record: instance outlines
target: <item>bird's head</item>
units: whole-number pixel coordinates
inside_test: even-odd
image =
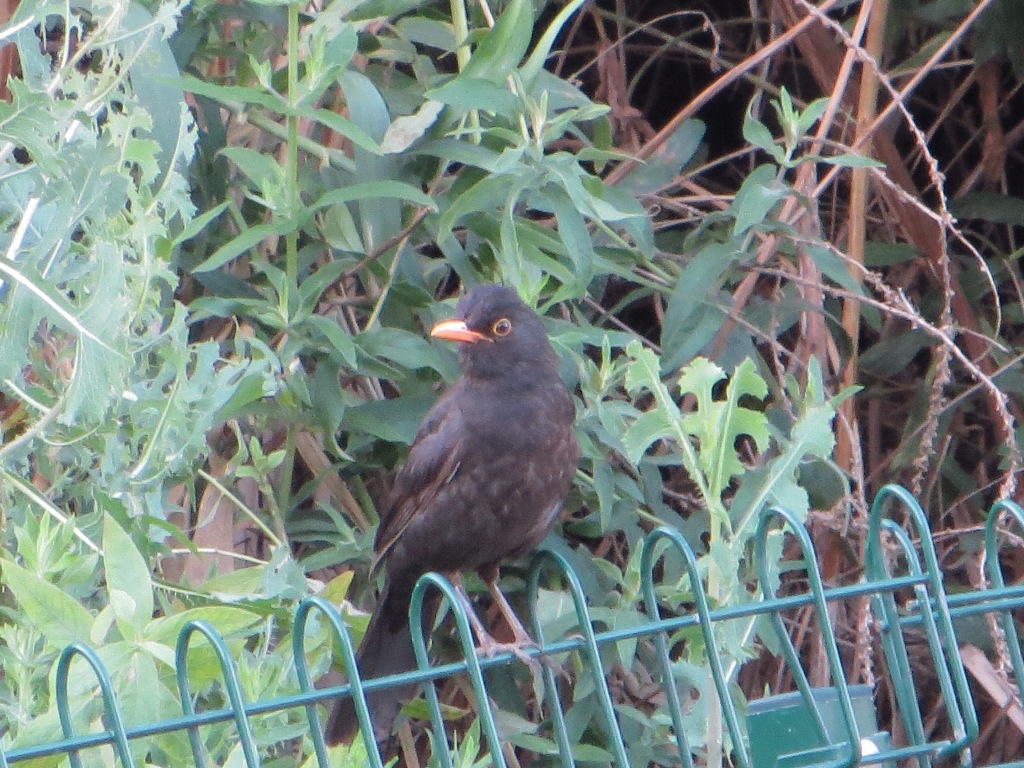
[[[518,296],[514,290],[500,285],[486,284],[473,288],[457,304],[454,318],[437,323],[431,331],[431,336],[458,342],[460,362],[463,372],[468,376],[482,379],[509,376],[522,369],[529,369],[538,373],[557,370],[557,362],[539,317]]]

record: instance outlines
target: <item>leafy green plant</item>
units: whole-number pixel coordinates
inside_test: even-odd
[[[155,554],[166,554],[165,537],[183,536],[169,520],[168,489],[190,479],[207,450],[209,430],[240,407],[276,390],[272,372],[255,353],[233,361],[222,359],[216,343],[190,341],[185,307],[171,298],[178,281],[172,265],[174,238],[194,215],[186,175],[197,135],[180,90],[168,85],[178,75],[166,39],[175,29],[176,3],[155,4],[153,15],[132,4],[22,3],[4,31],[16,49],[22,76],[8,80],[13,100],[0,106],[0,215],[6,223],[0,238],[0,495],[6,542],[0,576],[6,591],[0,653],[6,663],[0,714],[7,746],[40,743],[58,732],[51,668],[59,651],[74,641],[92,644],[114,674],[123,705],[134,723],[153,722],[178,710],[171,669],[177,630],[190,616],[211,619],[227,633],[251,634],[261,616],[232,605],[174,605],[151,575]],[[102,716],[88,667],[75,663],[69,683],[69,703],[87,724]],[[181,740],[159,748],[185,758]],[[197,677],[209,685],[210,658]],[[43,40],[58,41],[50,51]]]
[[[605,175],[626,159],[611,143],[610,111],[544,67],[583,0],[556,7],[536,31],[534,3],[510,0],[495,17],[462,4],[336,3],[318,11],[292,3],[156,3],[152,18],[126,2],[95,4],[88,19],[55,4],[22,8],[8,27],[26,69],[0,127],[6,173],[0,180],[0,210],[8,222],[0,264],[0,381],[3,387],[2,499],[13,543],[2,574],[10,593],[3,652],[22,666],[4,691],[9,742],[29,743],[54,723],[48,670],[62,641],[87,638],[127,670],[118,686],[141,680],[160,694],[137,711],[140,723],[180,707],[169,681],[168,649],[186,617],[204,615],[231,635],[247,698],[265,698],[292,685],[284,626],[297,598],[322,587],[334,600],[364,601],[375,504],[442,380],[457,373],[452,351],[425,339],[423,329],[450,312],[450,285],[501,279],[543,311],[569,381],[579,387],[583,459],[562,535],[545,543],[572,561],[599,622],[625,628],[641,620],[637,541],[658,523],[711,534],[705,559],[716,601],[745,598],[744,551],[759,507],[776,500],[806,509],[807,459],[828,457],[832,405],[813,366],[804,385],[766,383],[754,334],[733,327],[717,366],[705,360],[677,375],[678,369],[721,335],[729,298],[765,235],[782,236],[781,259],[805,247],[829,278],[842,283],[847,271],[824,244],[798,242],[777,211],[797,199],[790,172],[822,158],[797,152],[822,106],[798,110],[783,93],[776,109],[785,130],[781,145],[751,114],[745,133],[771,160],[748,174],[730,204],[686,231],[656,231],[646,205],[699,157],[705,126],[693,120],[679,125],[661,156],[612,182]],[[193,556],[197,546],[168,519],[169,497],[180,503],[201,534],[205,499],[218,499],[258,543],[243,555],[253,566],[191,581],[148,573],[174,546]],[[494,684],[511,744],[554,754],[544,729],[522,718],[527,681],[511,673]],[[581,761],[606,761],[591,682],[578,676],[568,717]],[[665,712],[643,713],[621,703],[636,761],[672,762],[659,738],[666,726]],[[258,718],[259,746],[276,759],[310,753],[301,721],[291,715]],[[553,637],[568,631],[563,587],[547,584],[540,618]],[[660,312],[660,344],[615,317],[641,301]],[[664,480],[674,467],[686,470],[708,515],[691,515]],[[791,289],[777,305],[759,308],[783,333],[806,307]],[[203,732],[212,760],[239,759],[227,726]],[[602,660],[610,674],[634,668],[645,649],[628,642]],[[172,739],[138,747],[150,761],[183,762],[183,743]],[[60,18],[65,42],[56,58],[39,53],[40,29]],[[224,695],[200,662],[193,678],[202,705],[216,706]],[[462,732],[455,759],[468,766],[481,759],[479,735]],[[180,85],[197,109],[194,130],[180,93],[152,95],[145,84]],[[75,667],[74,703],[85,702],[94,689]],[[596,558],[588,547],[622,537],[622,549]],[[329,666],[328,641],[317,635],[316,673]],[[205,549],[233,554],[235,528]],[[173,68],[165,38],[182,10]],[[751,637],[740,631],[728,645],[739,661]],[[698,647],[678,667],[697,680]],[[680,408],[676,392],[698,404],[692,414]],[[506,584],[515,599],[519,582],[513,569]],[[185,165],[196,147],[188,195]],[[687,587],[674,584],[667,590],[678,602]],[[57,597],[50,581],[77,598]]]

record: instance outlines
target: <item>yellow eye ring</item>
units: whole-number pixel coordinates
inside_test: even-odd
[[[492,333],[498,337],[503,337],[508,335],[512,329],[512,324],[510,320],[506,318],[501,318],[494,323],[492,327]]]

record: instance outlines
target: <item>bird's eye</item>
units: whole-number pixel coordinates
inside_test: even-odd
[[[492,327],[492,331],[495,336],[503,337],[509,334],[512,328],[512,324],[510,320],[506,318],[502,318],[495,322]]]

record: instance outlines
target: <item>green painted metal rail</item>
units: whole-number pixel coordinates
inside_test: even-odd
[[[914,756],[924,768],[941,758],[973,766],[971,747],[978,737],[979,723],[955,631],[955,619],[985,613],[995,614],[1005,636],[1007,653],[1018,688],[1024,695],[1024,657],[1011,611],[1024,605],[1024,586],[1006,586],[999,561],[1001,531],[1024,533],[1024,510],[1008,500],[994,505],[984,530],[989,589],[947,596],[924,512],[907,490],[889,485],[877,495],[870,514],[865,575],[856,585],[825,587],[808,533],[789,512],[774,507],[761,514],[754,553],[760,591],[747,604],[712,607],[703,588],[690,589],[692,609],[664,611],[658,598],[656,577],[669,562],[688,576],[690,585],[703,585],[701,564],[679,531],[661,527],[646,537],[641,555],[642,595],[647,620],[637,626],[597,632],[578,577],[563,556],[544,551],[533,560],[526,583],[532,633],[540,646],[531,655],[573,652],[599,703],[593,721],[613,765],[630,766],[629,750],[609,686],[601,650],[626,641],[650,640],[669,724],[665,745],[685,768],[693,768],[695,752],[687,741],[683,714],[693,698],[715,694],[724,726],[722,747],[737,768],[844,768],[857,765],[895,765],[895,761]],[[196,768],[210,764],[201,728],[232,720],[246,767],[261,766],[261,755],[249,720],[257,715],[302,708],[308,721],[315,762],[322,768],[332,765],[322,736],[322,705],[339,696],[352,696],[365,735],[370,733],[365,693],[390,686],[423,683],[436,745],[448,743],[435,681],[467,674],[476,702],[489,702],[486,671],[520,662],[509,654],[484,659],[475,653],[470,623],[448,580],[430,573],[416,586],[411,610],[417,627],[425,595],[438,589],[450,604],[464,661],[431,666],[422,633],[414,633],[418,672],[367,681],[356,676],[354,647],[342,618],[330,604],[317,596],[303,601],[295,614],[292,635],[298,693],[269,700],[246,702],[228,646],[215,628],[202,621],[189,622],[179,634],[175,660],[182,715],[141,726],[126,726],[107,670],[94,650],[82,644],[68,646],[58,659],[55,673],[56,699],[62,735],[49,743],[0,751],[0,768],[48,756],[66,756],[73,768],[83,768],[82,753],[105,746],[125,768],[136,766],[132,742],[174,732],[187,734]],[[863,686],[851,686],[831,621],[829,604],[867,598],[901,721],[903,741],[896,745],[864,715]],[[736,620],[769,633],[792,678],[795,694],[770,696],[746,708],[737,704],[734,684],[737,665],[726,664],[720,628]],[[337,663],[349,673],[350,683],[321,690],[314,688],[306,652],[307,629],[315,616],[329,624],[340,653]],[[91,667],[104,708],[104,732],[77,734],[67,695],[71,665],[78,658]],[[783,618],[797,609],[814,615],[829,678],[823,695],[820,678],[814,689]],[[535,613],[541,584],[559,578],[572,600],[576,630],[570,637],[548,641]],[[200,645],[214,650],[228,707],[199,712],[187,673],[190,654]],[[557,765],[573,766],[573,735],[564,715],[568,707],[553,670],[546,664],[542,671],[547,733],[558,748]],[[930,737],[914,667],[907,648],[910,635],[923,640],[941,696],[943,727]],[[705,644],[710,682],[703,690],[682,683],[675,671],[682,635]],[[493,708],[479,705],[480,724],[494,767],[507,766]],[[796,738],[790,743],[780,731],[773,745],[747,736],[757,733],[754,711],[771,713],[773,729],[800,722]],[[771,533],[785,530],[798,555],[781,563],[773,562],[766,549]],[[781,569],[803,571],[805,592],[779,595],[777,589]],[[369,765],[379,768],[385,764],[374,742],[366,739]],[[434,754],[441,766],[451,768],[449,751],[442,749]]]

